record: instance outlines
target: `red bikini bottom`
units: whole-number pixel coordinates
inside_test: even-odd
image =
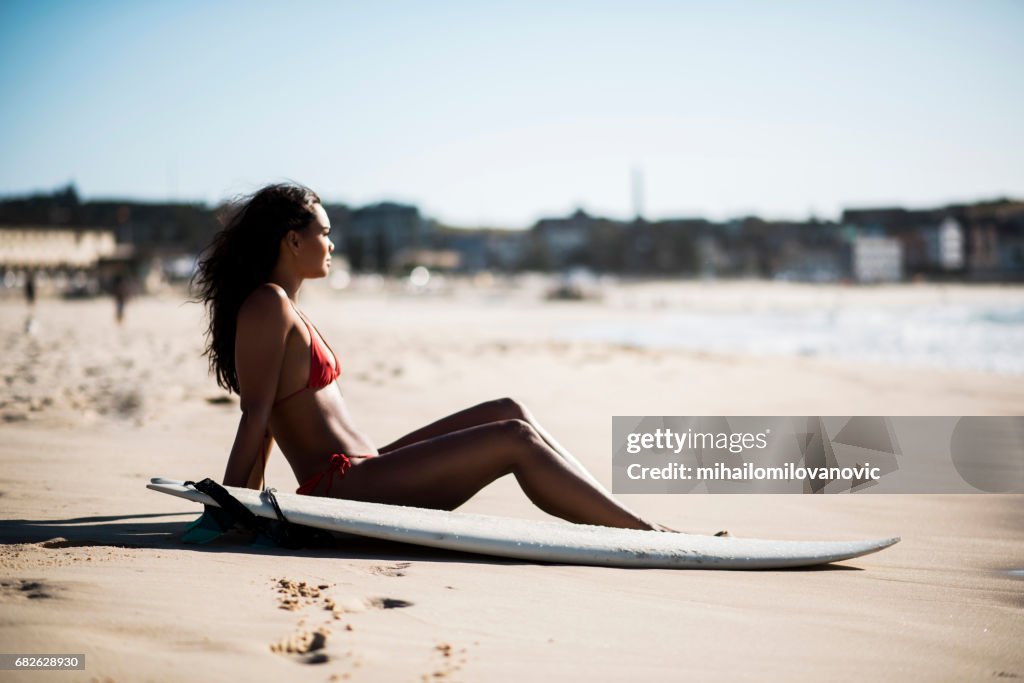
[[[348,456],[342,453],[332,454],[329,465],[321,472],[315,475],[300,486],[296,491],[297,494],[305,495],[328,496],[334,480],[335,472],[339,477],[343,477],[352,464]],[[327,476],[327,484],[322,493],[317,493],[316,490],[318,488],[325,476]],[[359,457],[376,457],[371,455]]]

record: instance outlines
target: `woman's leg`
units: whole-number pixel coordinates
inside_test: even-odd
[[[406,435],[394,442],[379,449],[382,454],[408,445],[454,432],[489,423],[506,420],[520,420],[529,423],[542,440],[570,466],[593,485],[609,495],[608,491],[587,471],[585,467],[552,437],[523,405],[511,398],[503,398],[485,402],[450,415]]]
[[[572,522],[635,529],[653,529],[657,527],[637,516],[583,476],[548,445],[529,423],[514,419],[487,423],[398,447],[359,463],[333,484],[330,496],[372,502],[451,510],[461,505],[486,485],[509,473],[515,476],[526,495],[542,510]]]
[[[383,455],[405,447],[471,428],[502,421],[517,420],[527,423],[538,437],[578,476],[584,479],[607,498],[613,501],[612,494],[570,453],[555,440],[539,423],[530,411],[523,405],[511,398],[501,398],[482,403],[452,414],[418,429],[379,449],[379,452]],[[681,533],[677,530],[654,522],[651,526],[658,530]],[[728,530],[718,530],[714,536],[729,536]],[[616,500],[615,504],[635,517],[637,516]]]
[[[513,416],[514,411],[510,409],[512,399],[498,399],[479,404],[444,417],[414,431],[385,446],[378,449],[381,454],[409,445],[457,431],[484,424],[510,419],[519,419]]]

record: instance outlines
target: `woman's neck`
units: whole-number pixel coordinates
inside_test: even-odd
[[[272,272],[269,279],[270,282],[278,285],[283,288],[289,298],[296,303],[298,293],[304,279],[292,273],[286,272],[276,267]]]

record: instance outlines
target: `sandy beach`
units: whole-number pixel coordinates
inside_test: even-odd
[[[40,299],[29,335],[24,301],[0,299],[0,506],[0,653],[85,653],[86,671],[3,672],[2,680],[100,682],[221,680],[370,681],[657,680],[995,680],[1024,678],[1024,496],[1014,495],[631,495],[622,497],[639,513],[688,532],[707,533],[724,527],[740,537],[845,540],[900,535],[903,542],[877,554],[819,569],[757,572],[634,570],[514,562],[374,541],[342,542],[330,551],[288,551],[235,544],[183,545],[175,538],[200,508],[145,489],[150,476],[220,480],[238,420],[238,399],[217,388],[202,356],[203,310],[171,291],[130,302],[123,327],[115,326],[112,301]],[[801,307],[836,302],[1023,300],[1022,288],[912,286],[864,289],[740,283],[717,285],[651,283],[618,287],[602,302],[545,302],[531,289],[479,291],[465,286],[420,295],[369,286],[341,292],[309,286],[301,302],[342,360],[341,388],[357,420],[380,446],[457,409],[504,395],[518,399],[604,483],[611,486],[611,415],[1023,415],[1024,389],[1020,376],[843,361],[822,357],[758,356],[574,340],[558,331],[612,318],[642,327],[667,308]],[[466,511],[546,520],[507,476],[468,501]],[[282,455],[272,454],[266,484],[291,492],[298,485]]]

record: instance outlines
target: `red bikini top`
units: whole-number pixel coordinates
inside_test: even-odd
[[[317,331],[314,335],[314,329],[306,319],[296,311],[305,324],[309,333],[311,342],[309,379],[305,386],[275,402],[276,405],[298,394],[307,389],[320,389],[334,382],[340,374],[340,365],[335,354],[329,346],[325,349],[318,339],[322,339]],[[328,350],[334,365],[328,361]]]

